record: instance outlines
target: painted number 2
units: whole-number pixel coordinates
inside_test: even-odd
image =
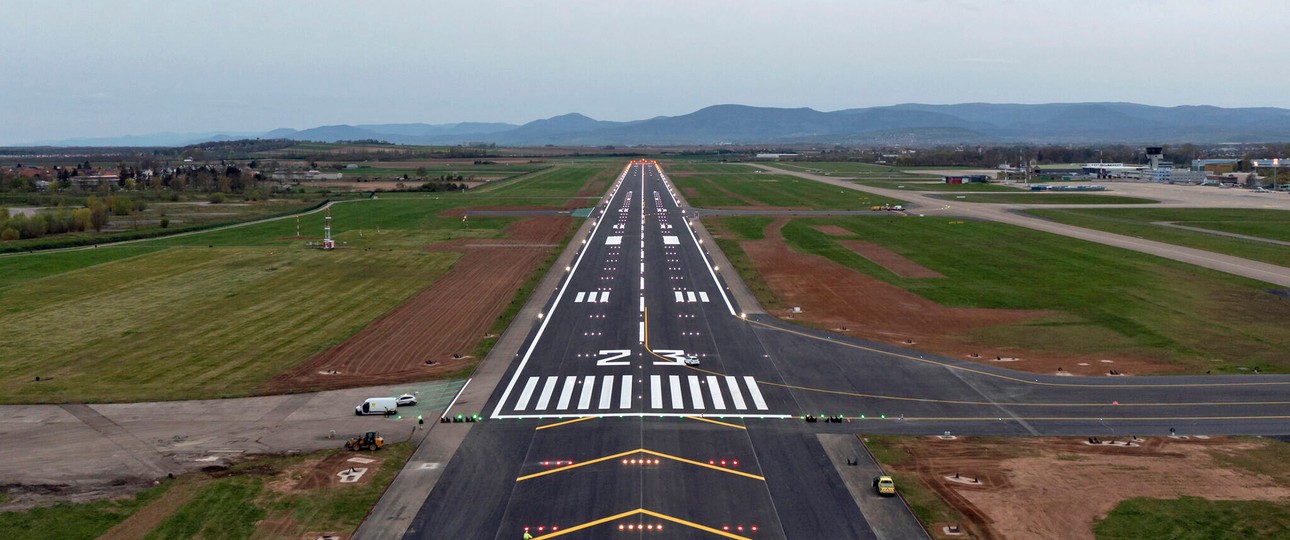
[[[630,365],[630,362],[626,360],[619,360],[630,355],[631,350],[600,350],[598,354],[601,355],[610,355],[608,356],[597,360],[597,366],[626,366]]]

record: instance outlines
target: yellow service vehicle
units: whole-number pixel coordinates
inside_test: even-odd
[[[873,482],[873,486],[879,495],[889,496],[893,496],[897,493],[893,479],[889,476],[879,476],[874,478]]]

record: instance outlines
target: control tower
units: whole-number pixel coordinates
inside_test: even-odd
[[[1154,146],[1145,148],[1146,153],[1149,163],[1149,169],[1154,170],[1158,169],[1160,164],[1163,160],[1163,147]]]

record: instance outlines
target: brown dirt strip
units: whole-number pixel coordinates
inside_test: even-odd
[[[124,520],[109,529],[100,536],[98,540],[129,540],[143,538],[177,510],[196,496],[207,483],[208,478],[202,475],[194,479],[181,479],[161,497],[153,501]]]
[[[873,243],[857,240],[839,240],[838,244],[845,247],[901,277],[915,279],[942,278],[942,275],[883,247]]]
[[[1171,498],[1194,496],[1215,500],[1259,500],[1282,501],[1290,496],[1290,488],[1272,478],[1218,465],[1210,452],[1238,453],[1257,447],[1258,443],[1222,438],[1205,440],[1156,437],[1136,440],[1137,447],[1087,444],[1084,438],[975,439],[942,440],[932,437],[912,439],[899,444],[914,457],[913,462],[891,466],[897,472],[912,473],[967,518],[966,528],[975,538],[1061,538],[1092,539],[1093,520],[1105,515],[1120,502],[1131,497]],[[1129,440],[1130,433],[1119,437],[1102,437],[1102,442]]]
[[[444,276],[398,307],[387,313],[354,336],[273,379],[262,388],[263,393],[280,393],[290,390],[343,388],[424,380],[458,371],[475,360],[467,356],[500,315],[530,273],[555,249],[568,228],[569,217],[530,217],[506,228],[507,238],[493,240],[461,239],[430,246],[435,251],[455,251],[465,253]]]

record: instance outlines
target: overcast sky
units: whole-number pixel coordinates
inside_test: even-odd
[[[1285,67],[1290,11],[1283,0],[1043,0],[661,1],[514,2],[417,0],[395,1],[0,0],[0,145],[83,136],[113,136],[156,132],[253,131],[347,123],[496,121],[520,123],[574,111],[610,121],[684,114],[708,105],[727,103],[826,110],[904,103],[1129,101],[1157,105],[1290,106],[1290,70]]]

